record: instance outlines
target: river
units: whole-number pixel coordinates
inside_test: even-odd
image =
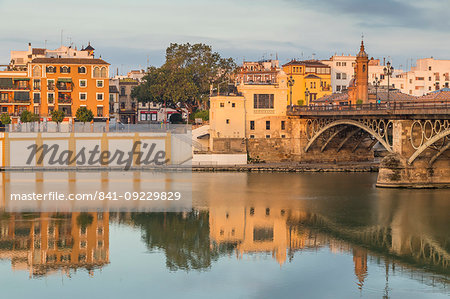
[[[0,212],[0,290],[2,298],[145,298],[439,298],[449,297],[450,225],[450,190],[379,189],[375,187],[376,173],[194,173],[188,177],[192,186],[192,209],[184,212],[159,213],[102,212],[50,213],[10,213]],[[3,173],[2,190],[11,190],[18,181]],[[98,173],[82,173],[83,181],[98,181]],[[70,181],[71,173],[56,173],[60,183]],[[27,174],[44,184],[53,184],[48,180],[42,180],[43,173]],[[136,176],[124,174],[123,180],[132,180],[136,187]],[[152,174],[141,172],[137,180],[143,180]],[[109,178],[103,175],[101,187]]]

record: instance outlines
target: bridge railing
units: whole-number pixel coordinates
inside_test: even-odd
[[[427,101],[394,101],[379,103],[357,104],[338,105],[329,103],[330,104],[314,104],[306,106],[288,106],[288,111],[293,113],[297,112],[322,111],[376,111],[409,110],[415,110],[428,109],[432,110],[437,109],[450,110],[450,100],[429,100]]]

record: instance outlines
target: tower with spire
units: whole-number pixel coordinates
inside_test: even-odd
[[[369,61],[367,53],[366,54],[363,40],[361,40],[361,44],[359,53],[357,54],[355,68],[355,90],[354,94],[355,98],[351,103],[355,103],[361,100],[363,104],[368,104],[368,65]]]

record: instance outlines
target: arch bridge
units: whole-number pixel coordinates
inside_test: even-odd
[[[450,187],[450,101],[427,101],[406,103],[392,102],[381,105],[371,104],[348,106],[298,106],[288,107],[288,115],[292,121],[298,120],[300,124],[300,150],[304,160],[320,160],[333,159],[337,160],[345,156],[349,162],[373,158],[374,150],[383,153],[384,157],[381,161],[378,185],[386,187]]]

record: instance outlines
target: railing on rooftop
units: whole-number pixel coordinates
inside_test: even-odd
[[[450,100],[428,100],[426,101],[394,101],[378,103],[358,104],[339,105],[331,104],[320,104],[305,106],[288,106],[288,111],[292,113],[301,112],[317,112],[324,111],[322,112],[343,111],[384,111],[407,110],[411,110],[426,109],[431,110],[442,109],[446,111],[450,110]]]

